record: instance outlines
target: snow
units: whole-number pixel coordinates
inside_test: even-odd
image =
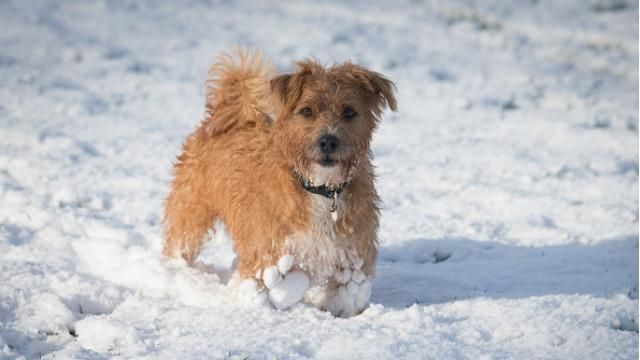
[[[364,273],[360,270],[355,270],[352,274],[351,279],[357,283],[360,283],[365,280],[366,277]]]
[[[276,284],[271,288],[269,290],[269,299],[274,306],[279,309],[286,309],[299,302],[303,299],[305,294],[309,287],[309,278],[303,271],[291,271],[284,277],[282,281]]]
[[[281,274],[286,274],[291,269],[293,265],[295,260],[294,256],[288,254],[283,256],[279,259],[277,264],[278,270]]]
[[[322,282],[313,284],[305,296],[305,302],[316,305],[316,307],[326,309],[336,316],[348,318],[358,314],[367,308],[370,299],[373,282],[373,278],[366,276],[360,268],[363,264],[362,259],[356,258],[355,262],[352,266],[358,269],[353,269],[348,267],[344,269],[336,269],[332,276],[333,280],[337,282],[336,286],[331,285],[327,286],[326,279]]]
[[[306,292],[309,288],[310,280],[308,275],[301,271],[289,271],[292,267],[295,260],[294,256],[286,254],[278,259],[277,264],[266,268],[262,272],[262,281],[266,289],[270,303],[278,309],[286,309],[302,301]]]
[[[267,304],[268,297],[256,280],[252,279],[242,279],[235,273],[234,276],[227,285],[231,289],[233,298],[237,302],[245,306],[259,306]]]
[[[638,3],[626,0],[448,1],[321,1],[245,2],[187,0],[174,2],[48,1],[15,1],[0,2],[0,339],[0,358],[284,358],[300,359],[479,358],[638,359]],[[194,267],[162,257],[162,202],[168,191],[171,165],[184,139],[201,119],[207,67],[219,52],[232,50],[236,44],[263,49],[279,69],[288,70],[294,61],[311,55],[326,63],[351,59],[396,81],[400,112],[386,115],[372,143],[378,188],[383,202],[379,260],[375,279],[358,280],[357,270],[349,274],[344,292],[371,290],[371,305],[360,315],[345,320],[300,303],[282,311],[271,306],[255,280],[233,277],[234,254],[228,236],[219,228]]]
[[[266,287],[270,289],[272,288],[283,280],[283,278],[279,271],[277,266],[273,266],[266,268],[263,272],[263,281]]]

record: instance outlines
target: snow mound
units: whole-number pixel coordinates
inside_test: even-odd
[[[269,290],[269,299],[273,305],[279,309],[285,309],[290,307],[303,299],[305,293],[309,287],[309,277],[304,272],[298,271],[290,271],[284,278],[284,279]]]

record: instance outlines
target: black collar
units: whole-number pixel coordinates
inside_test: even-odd
[[[330,199],[335,199],[343,191],[347,184],[347,182],[340,183],[338,187],[331,187],[326,185],[314,186],[310,180],[306,179],[301,176],[298,176],[298,180],[304,189],[314,194],[320,195]]]

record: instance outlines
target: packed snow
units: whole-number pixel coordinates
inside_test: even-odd
[[[236,2],[211,0],[158,1],[7,1],[0,4],[0,359],[73,358],[255,359],[272,358],[364,359],[419,358],[448,359],[638,359],[638,2],[629,0],[576,0],[326,1]],[[238,279],[233,272],[235,255],[225,231],[217,231],[194,266],[162,257],[162,209],[171,176],[171,166],[185,137],[195,129],[204,111],[204,84],[208,66],[221,51],[231,51],[236,45],[262,49],[282,72],[292,68],[293,61],[312,56],[327,64],[351,59],[396,81],[400,112],[387,114],[373,141],[378,189],[383,202],[379,260],[375,279],[364,279],[356,272],[336,275],[344,278],[346,294],[355,298],[369,287],[372,303],[362,314],[345,320],[272,292],[283,311],[272,306],[256,281]],[[309,285],[283,260],[271,276],[297,289]]]
[[[303,271],[292,271],[283,278],[281,282],[277,283],[273,287],[269,289],[269,299],[274,306],[279,309],[286,309],[301,301],[309,287],[309,278]]]

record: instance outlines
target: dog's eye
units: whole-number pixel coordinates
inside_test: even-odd
[[[304,107],[300,112],[301,115],[305,117],[311,117],[313,114],[313,112],[310,107]]]
[[[342,114],[342,118],[346,119],[347,120],[353,119],[357,114],[351,107],[347,107],[343,109]]]

